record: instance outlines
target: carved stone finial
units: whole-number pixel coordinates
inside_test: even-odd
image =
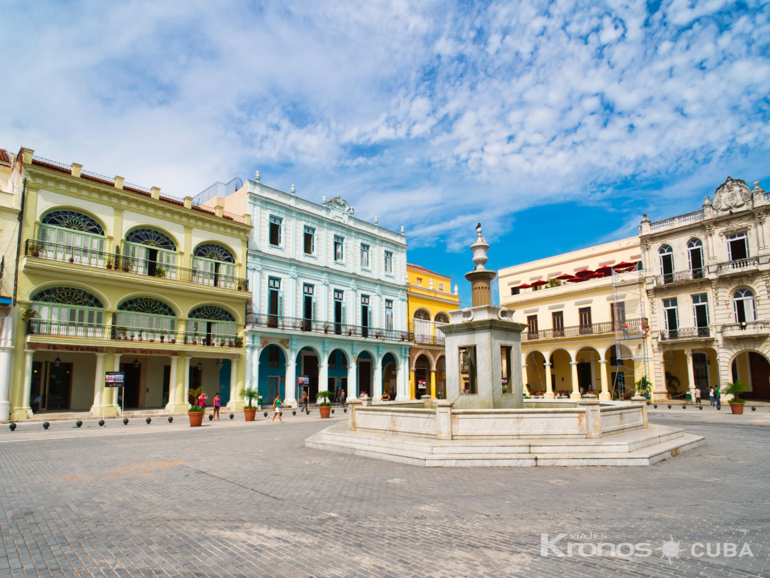
[[[454,289],[454,294],[457,295],[459,294],[459,288],[457,284],[455,284]]]
[[[295,195],[296,193],[296,188],[294,184],[292,184],[291,187],[290,191],[292,195]]]
[[[322,196],[322,206],[326,206],[327,205],[326,196]]]
[[[352,207],[350,207],[349,210],[349,215],[353,216],[355,213],[355,209]]]
[[[405,229],[403,225],[400,227],[400,231],[401,235],[404,235],[405,233]]]
[[[751,201],[752,194],[745,181],[738,179],[733,179],[728,176],[727,180],[717,188],[714,195],[713,208],[718,211],[730,211],[744,206]]]
[[[260,171],[257,170],[255,174],[255,181],[260,183],[261,179]]]
[[[379,221],[377,216],[375,216],[374,219],[374,224],[377,225],[378,225]]]

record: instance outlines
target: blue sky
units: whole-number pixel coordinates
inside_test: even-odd
[[[770,4],[756,1],[540,2],[349,1],[307,2],[188,1],[171,3],[137,0],[112,3],[95,1],[17,2],[4,3],[0,32],[0,49],[5,56],[0,145],[15,151],[24,144],[46,158],[84,164],[87,169],[184,196],[233,177],[251,178],[258,169],[265,183],[315,200],[340,194],[355,207],[357,216],[408,232],[409,260],[455,276],[466,302],[469,290],[461,275],[471,267],[466,249],[480,220],[492,245],[490,265],[498,268],[633,234],[644,211],[654,220],[694,210],[728,175],[769,188],[770,110]]]

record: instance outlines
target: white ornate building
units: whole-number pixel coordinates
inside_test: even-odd
[[[751,386],[746,399],[770,399],[770,248],[767,218],[770,213],[770,196],[756,182],[752,191],[743,180],[729,178],[716,189],[713,202],[707,195],[702,210],[652,223],[644,216],[639,231],[646,272],[646,288],[649,299],[654,371],[654,399],[681,397],[699,387],[706,394],[707,387],[739,380]]]
[[[289,194],[264,185],[257,178],[227,197],[212,200],[233,211],[245,207],[252,216],[253,229],[248,259],[248,274],[254,297],[247,327],[248,368],[247,385],[258,389],[266,403],[271,403],[277,394],[289,404],[296,404],[305,388],[314,403],[318,391],[343,389],[349,399],[363,392],[378,399],[386,390],[393,398],[408,399],[409,367],[409,338],[407,322],[406,263],[406,240],[404,234],[390,231],[355,217],[353,208],[339,196],[319,204],[297,197],[294,186]]]

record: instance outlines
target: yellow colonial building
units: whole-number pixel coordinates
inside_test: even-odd
[[[444,352],[444,336],[440,328],[449,321],[448,312],[459,309],[460,305],[457,285],[452,293],[451,278],[414,264],[407,264],[408,289],[407,293],[409,330],[414,344],[410,351],[410,395],[412,399],[418,399],[425,394],[445,399],[446,362]]]
[[[19,199],[22,220],[15,296],[17,304],[12,313],[13,371],[8,398],[12,419],[24,419],[36,412],[89,412],[95,416],[119,416],[121,409],[166,412],[186,412],[189,390],[202,387],[211,401],[216,392],[233,408],[242,407],[242,392],[246,368],[243,335],[246,303],[252,299],[244,270],[251,221],[248,215],[229,215],[220,208],[195,207],[191,196],[181,200],[161,195],[159,187],[147,188],[126,183],[123,177],[107,177],[83,170],[82,164],[64,164],[39,158],[23,147],[13,162],[6,190]],[[105,373],[124,372],[125,388],[105,388]]]
[[[522,362],[524,382],[531,395],[548,398],[561,397],[580,398],[584,395],[595,395],[604,400],[631,397],[635,392],[634,383],[645,377],[651,381],[650,346],[644,271],[641,264],[642,254],[638,237],[632,237],[501,269],[499,275],[500,304],[514,311],[514,320],[526,324],[528,329],[522,334]]]

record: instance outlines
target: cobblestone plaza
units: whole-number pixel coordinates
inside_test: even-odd
[[[741,417],[707,408],[699,412],[675,408],[650,410],[650,422],[687,428],[688,432],[706,436],[706,445],[676,458],[646,468],[420,468],[305,449],[304,439],[329,423],[312,416],[286,416],[286,425],[225,420],[193,431],[183,424],[108,421],[103,430],[91,422],[78,431],[71,422],[54,422],[47,432],[36,422],[0,433],[0,466],[3,471],[0,576],[448,576],[767,576],[769,514],[768,407]],[[647,544],[652,553],[644,557],[641,546],[593,557],[590,545],[568,554],[568,543]],[[709,556],[725,544],[750,545],[741,557]],[[543,557],[541,544],[567,533]]]

